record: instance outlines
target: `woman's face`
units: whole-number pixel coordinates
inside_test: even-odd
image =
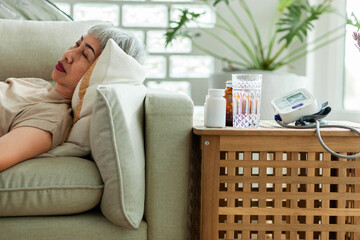
[[[101,53],[100,41],[90,34],[87,35],[83,36],[71,47],[66,51],[60,59],[58,63],[55,67],[52,73],[52,77],[55,82],[60,85],[66,88],[75,90],[77,84],[92,64]]]

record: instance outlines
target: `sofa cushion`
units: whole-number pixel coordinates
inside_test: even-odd
[[[54,5],[54,4],[47,0],[21,0],[21,2],[12,0],[2,0],[1,5],[0,18],[5,19],[3,18],[10,19],[26,19],[39,20],[43,21],[48,20],[54,21],[58,20],[69,21],[73,19],[69,16]]]
[[[127,228],[137,229],[143,217],[144,210],[145,188],[145,162],[143,128],[144,121],[143,104],[146,93],[146,88],[142,85],[120,84],[114,84],[110,85],[100,85],[97,89],[97,95],[93,111],[90,127],[90,141],[93,157],[98,167],[104,182],[104,191],[101,203],[101,209],[105,217],[115,224]]]
[[[77,21],[73,22],[67,21],[37,21],[0,19],[0,80],[5,80],[10,77],[25,78],[29,77],[40,78],[47,80],[51,80],[51,74],[54,68],[62,54],[79,39],[81,35],[85,34],[90,27],[100,23],[105,23],[102,21]]]
[[[41,217],[37,216],[22,217],[0,218],[0,239],[5,240],[145,240],[149,239],[147,236],[148,227],[146,222],[142,221],[139,229],[135,231],[119,227],[113,224],[106,219],[97,207],[96,209],[81,214],[58,216],[45,216]]]
[[[60,157],[56,158],[37,158],[26,161],[12,167],[0,173],[0,216],[13,216],[46,215],[71,214],[86,211],[96,206],[100,201],[103,190],[103,184],[96,166],[94,162],[84,159],[72,157]]]

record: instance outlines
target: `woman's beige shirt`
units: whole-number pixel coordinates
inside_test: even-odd
[[[9,78],[4,82],[0,82],[0,137],[15,128],[26,126],[42,129],[51,133],[52,135],[52,148],[56,147],[64,142],[72,125],[72,116],[70,104],[71,100],[63,97],[55,91],[52,85],[48,82],[42,79],[34,78]]]

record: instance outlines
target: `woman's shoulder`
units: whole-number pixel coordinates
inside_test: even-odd
[[[51,83],[50,82],[40,78],[9,78],[4,82],[10,83],[14,83],[30,87],[37,88],[43,88],[52,89],[53,87]]]

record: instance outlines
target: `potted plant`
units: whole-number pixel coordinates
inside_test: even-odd
[[[336,13],[332,6],[332,0],[318,0],[316,4],[310,4],[309,0],[278,0],[277,11],[269,31],[270,35],[260,32],[256,18],[247,4],[247,0],[234,0],[230,2],[227,0],[201,0],[207,4],[213,6],[217,19],[216,28],[216,32],[204,27],[189,28],[188,23],[199,23],[199,19],[202,14],[189,11],[188,9],[183,9],[178,20],[171,22],[166,34],[166,46],[179,36],[191,39],[193,46],[203,52],[226,63],[224,71],[244,70],[272,72],[288,65],[312,52],[344,36],[345,20],[337,26],[331,31],[325,33],[312,41],[306,41],[309,32],[314,29],[314,23],[321,17],[330,13]],[[269,119],[272,114],[272,109],[269,101],[278,94],[291,90],[298,87],[307,87],[311,88],[310,84],[305,84],[306,77],[300,75],[301,81],[295,80],[297,85],[293,82],[289,84],[283,84],[290,78],[294,78],[294,74],[284,75],[285,80],[280,83],[270,83],[271,76],[264,75],[263,86],[262,116]],[[215,47],[211,49],[206,48],[197,42],[198,36],[205,35],[214,39],[225,49],[228,49],[232,52],[234,57],[229,57],[213,50]],[[225,17],[217,11],[221,3],[223,8],[227,8],[229,15]],[[223,37],[225,34],[230,35],[232,40],[229,42],[225,41]],[[270,108],[269,113],[264,116],[263,111]],[[277,75],[272,77],[278,81],[279,77],[279,72]],[[249,24],[244,24],[246,19]],[[222,81],[220,86],[225,86]],[[263,106],[265,101],[267,105]],[[225,80],[229,80],[227,76]]]

